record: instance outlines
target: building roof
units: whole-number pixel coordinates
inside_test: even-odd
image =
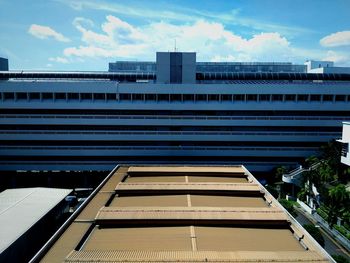
[[[0,253],[10,246],[14,242],[59,203],[73,190],[65,189],[42,188],[38,187],[39,188],[31,188],[9,189],[0,193]]]
[[[207,166],[122,166],[115,169],[94,192],[67,224],[66,228],[58,233],[53,239],[55,243],[48,244],[52,247],[42,250],[41,262],[195,262],[332,262],[331,258],[313,239],[243,166],[227,166],[223,167]]]
[[[155,72],[64,72],[36,71],[0,71],[0,80],[17,79],[26,79],[35,80],[42,79],[51,80],[55,79],[62,80],[70,80],[75,79],[80,81],[84,79],[87,80],[104,80],[128,82],[136,82],[140,80],[154,80],[157,78]],[[259,73],[253,72],[243,72],[239,73],[233,72],[195,72],[195,77],[197,81],[210,80],[310,80],[339,81],[350,81],[350,73],[316,73],[280,72],[263,72]]]

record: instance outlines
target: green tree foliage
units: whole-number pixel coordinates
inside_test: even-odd
[[[332,140],[327,143],[327,144],[322,146],[321,148],[322,154],[322,159],[328,160],[330,164],[331,167],[335,167],[339,166],[341,157],[341,145],[334,140]]]
[[[294,202],[284,199],[280,199],[279,201],[282,206],[294,217],[298,216],[297,215],[297,214],[294,207]]]
[[[344,225],[348,230],[349,232],[350,230],[350,207],[349,209],[345,209],[344,213],[343,213],[342,217],[344,221]]]
[[[316,156],[312,155],[305,159],[305,165],[308,167],[313,166],[311,165],[315,164],[319,162],[319,160]]]
[[[274,182],[278,182],[282,181],[282,175],[288,173],[288,171],[287,167],[283,166],[279,166],[275,169],[274,176],[275,174],[274,178]]]
[[[332,255],[333,259],[338,263],[349,263],[350,261],[345,257],[341,255]]]
[[[303,226],[317,242],[323,247],[324,247],[325,243],[324,239],[318,227],[317,229],[314,225],[310,224],[304,224]]]
[[[330,174],[331,173],[334,178],[334,179],[338,179],[340,177],[344,174],[344,168],[345,168],[341,163],[341,145],[334,140],[330,140],[327,144],[322,146],[321,149],[322,154],[322,158],[329,167],[327,168],[331,170]]]
[[[331,165],[329,161],[322,161],[320,165],[317,170],[319,171],[320,178],[319,176],[320,182],[331,182],[337,179],[337,171]]]
[[[305,188],[302,188],[298,193],[297,195],[298,199],[304,202],[306,201],[307,191]]]
[[[276,198],[278,198],[278,194],[279,194],[278,192],[273,186],[269,185],[265,185],[266,190],[272,195]]]
[[[331,197],[331,202],[333,202],[335,206],[335,204],[343,203],[344,204],[349,198],[349,192],[347,192],[345,185],[341,184],[338,184],[338,185],[331,188],[330,187],[329,193],[330,199]]]
[[[337,217],[341,216],[344,212],[349,210],[349,203],[350,197],[349,192],[347,192],[345,185],[341,184],[339,184],[329,189],[329,209],[328,222],[330,226],[331,226],[336,223],[337,219]]]

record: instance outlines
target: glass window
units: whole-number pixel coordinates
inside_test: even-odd
[[[94,100],[105,100],[105,94],[103,93],[94,93],[93,96],[94,96]]]
[[[81,93],[81,99],[84,100],[91,100],[92,98],[92,94],[90,93]]]
[[[205,94],[197,94],[195,95],[196,101],[206,101],[207,99],[207,95]]]
[[[155,101],[156,99],[156,95],[154,94],[145,94],[145,97],[146,101]]]
[[[67,95],[69,100],[78,100],[79,98],[79,94],[77,93],[68,93]]]
[[[169,101],[169,94],[158,94],[158,101]]]
[[[333,95],[332,95],[326,94],[328,95],[323,95],[323,101],[333,101]]]
[[[294,94],[289,94],[285,95],[285,100],[288,101],[295,101],[296,99],[296,95]]]
[[[221,98],[222,101],[232,101],[232,95],[230,94],[223,94]]]
[[[21,92],[17,93],[16,94],[17,100],[27,100],[27,93]]]
[[[345,101],[346,100],[346,96],[344,95],[336,95],[335,100],[338,101]]]
[[[116,94],[114,94],[108,93],[107,96],[107,100],[116,100]]]
[[[182,99],[181,94],[170,94],[170,101],[182,101]]]
[[[245,99],[245,98],[244,94],[237,94],[233,95],[233,100],[236,101],[244,101]]]
[[[217,94],[209,94],[208,96],[208,100],[211,101],[219,101],[219,95]]]
[[[304,94],[298,94],[298,101],[308,101],[308,95]]]
[[[131,94],[122,93],[121,95],[120,93],[120,100],[131,100]]]
[[[257,101],[257,95],[255,94],[248,94],[247,96],[247,100],[250,101]]]
[[[281,94],[273,94],[272,97],[272,101],[283,101],[283,95]]]
[[[12,92],[5,92],[4,95],[4,99],[7,100],[14,100],[14,93]]]
[[[321,101],[321,95],[316,94],[312,94],[311,96],[310,94],[310,101]]]
[[[132,99],[135,100],[143,100],[143,94],[132,94]]]
[[[52,100],[53,98],[53,93],[42,93],[42,98],[45,100]]]
[[[184,101],[194,101],[194,94],[184,94],[183,97]]]
[[[270,101],[270,95],[268,94],[262,94],[260,95],[259,96],[259,100],[262,101]]]
[[[38,92],[34,93],[29,93],[29,97],[31,101],[32,100],[40,99],[40,93],[36,93]]]

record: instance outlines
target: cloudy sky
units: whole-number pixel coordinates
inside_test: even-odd
[[[196,51],[198,61],[287,61],[302,64],[306,59],[331,60],[340,66],[350,66],[350,0],[236,0],[226,1],[220,0],[174,1],[92,0],[0,0],[0,56],[10,58],[10,69],[57,70],[108,70],[108,62],[119,60],[140,60],[155,61],[155,51],[174,51],[175,40],[178,51]]]

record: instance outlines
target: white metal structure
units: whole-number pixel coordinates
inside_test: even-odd
[[[63,200],[73,190],[65,189],[43,188],[37,187],[39,188],[27,188],[9,189],[0,193],[0,254],[4,251],[34,225]]]

